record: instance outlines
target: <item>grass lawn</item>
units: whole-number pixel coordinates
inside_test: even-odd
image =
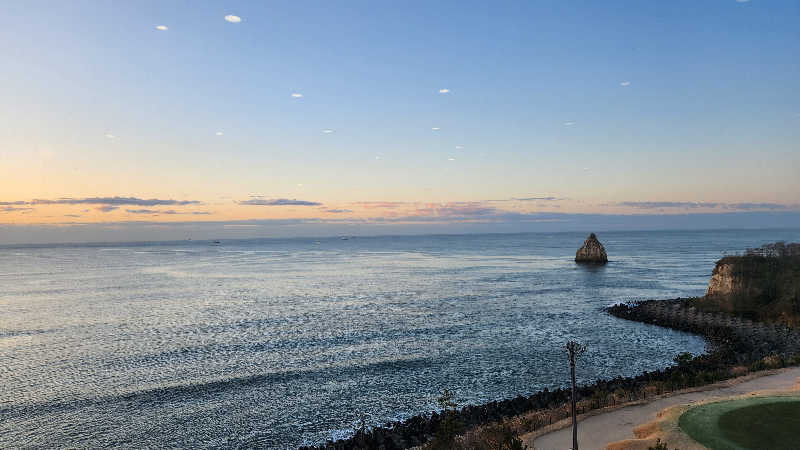
[[[679,419],[679,425],[684,432],[701,444],[713,450],[772,449],[798,449],[800,444],[800,397],[754,397],[743,399],[706,404],[687,410]]]
[[[722,414],[719,418],[719,428],[725,437],[744,448],[760,448],[781,449],[798,448],[800,444],[800,401],[792,401],[751,405]]]

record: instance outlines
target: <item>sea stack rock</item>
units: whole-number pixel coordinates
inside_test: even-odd
[[[604,264],[608,262],[607,254],[602,244],[598,240],[595,234],[591,233],[587,239],[585,240],[583,245],[576,253],[575,261],[579,263],[583,263]]]

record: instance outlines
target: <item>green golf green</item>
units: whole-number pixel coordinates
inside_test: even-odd
[[[800,442],[800,397],[754,397],[745,399],[726,401],[702,405],[686,411],[679,419],[679,425],[684,432],[701,444],[713,450],[768,449],[797,449]]]

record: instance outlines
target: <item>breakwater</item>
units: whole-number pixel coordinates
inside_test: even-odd
[[[617,305],[607,308],[606,312],[616,317],[694,333],[705,337],[709,346],[707,353],[693,357],[687,354],[675,356],[675,365],[657,371],[646,371],[636,377],[619,377],[582,386],[578,389],[579,413],[648,398],[684,388],[704,385],[742,375],[750,371],[800,364],[800,332],[778,325],[753,321],[722,312],[703,311],[691,305],[698,299],[673,299],[644,301]],[[541,391],[529,396],[465,407],[453,413],[455,419],[464,429],[504,421],[517,435],[532,432],[568,417],[569,390],[565,389]],[[351,438],[312,447],[302,447],[301,450],[402,449],[422,445],[435,435],[442,421],[442,415],[435,413],[417,416],[401,422],[388,423],[381,427],[356,430]]]
[[[788,355],[800,352],[800,331],[780,324],[756,321],[719,311],[708,311],[695,306],[704,299],[692,298],[660,301],[646,301],[629,304],[620,304],[608,308],[608,312],[617,317],[689,332],[701,335],[723,348],[732,350],[738,355],[736,359],[741,362],[762,358],[769,355]]]

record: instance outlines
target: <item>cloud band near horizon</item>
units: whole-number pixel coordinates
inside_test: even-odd
[[[181,206],[202,204],[202,202],[194,200],[152,199],[143,199],[135,197],[123,197],[115,196],[113,197],[62,198],[54,199],[35,199],[27,201],[18,200],[12,201],[0,202],[0,206],[29,205],[78,205],[82,204],[89,205],[105,205],[122,206],[126,205],[143,206],[157,206],[174,205]]]
[[[664,209],[668,208],[689,209],[700,209],[704,208],[711,209],[739,210],[743,211],[760,210],[787,210],[800,207],[800,205],[792,205],[764,202],[750,202],[730,203],[708,202],[693,202],[649,201],[639,202],[630,201],[626,202],[617,202],[616,205],[640,209]]]
[[[236,202],[241,205],[260,206],[320,206],[323,204],[319,202],[280,198],[276,199],[269,199],[253,198],[253,199]]]

